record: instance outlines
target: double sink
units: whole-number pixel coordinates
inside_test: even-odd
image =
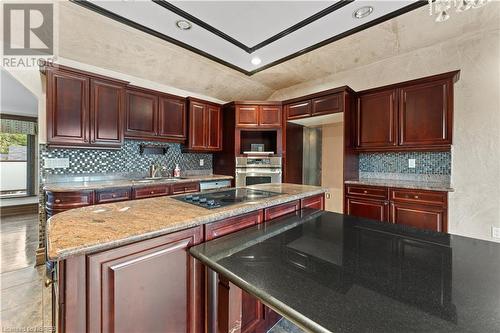
[[[152,183],[160,181],[168,183],[169,182],[175,183],[181,180],[189,179],[188,178],[182,177],[178,178],[168,177],[146,177],[138,180],[132,180],[133,183],[138,183],[142,184],[147,183]]]

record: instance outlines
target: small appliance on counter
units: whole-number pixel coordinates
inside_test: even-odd
[[[263,199],[278,195],[281,193],[245,188],[237,188],[223,191],[177,196],[172,198],[180,201],[187,202],[194,205],[208,209],[212,209],[247,202]]]
[[[281,183],[282,179],[282,162],[281,157],[265,156],[248,156],[246,157],[236,157],[236,174],[235,181],[236,187],[241,187],[258,184],[269,183]]]

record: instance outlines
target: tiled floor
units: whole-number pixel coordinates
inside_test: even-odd
[[[0,229],[1,251],[1,272],[0,276],[1,288],[1,308],[0,319],[2,331],[41,331],[42,326],[48,328],[44,331],[49,331],[51,312],[50,289],[44,287],[43,283],[45,275],[44,266],[34,267],[38,228],[37,223],[38,215],[32,214],[1,218]]]

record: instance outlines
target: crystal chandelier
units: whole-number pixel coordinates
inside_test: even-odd
[[[471,8],[479,8],[487,4],[491,0],[428,0],[429,6],[430,15],[438,14],[435,20],[437,22],[444,22],[450,18],[450,10],[454,7],[456,10],[456,12],[462,12],[467,10]]]

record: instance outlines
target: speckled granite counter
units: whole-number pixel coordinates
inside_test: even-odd
[[[148,180],[118,179],[112,180],[92,181],[53,183],[44,185],[43,189],[49,191],[60,192],[84,190],[95,190],[108,188],[131,187],[138,187],[162,184],[173,184],[198,181],[232,180],[233,176],[219,175],[200,175],[196,176],[189,176],[178,179],[166,178],[162,178],[154,180]]]
[[[417,189],[426,190],[453,192],[454,190],[449,183],[439,182],[414,181],[406,180],[377,179],[376,179],[366,179],[352,180],[346,180],[344,184],[362,185],[381,186],[399,188]]]
[[[356,217],[328,212],[303,210],[295,216],[276,219],[272,224],[254,226],[191,248],[190,253],[205,264],[279,313],[309,332],[498,332],[500,327],[500,244],[481,240],[412,228],[407,226],[376,222]]]
[[[252,188],[276,192],[281,194],[270,198],[237,204],[210,210],[177,200],[172,197],[162,197],[128,201],[92,206],[65,211],[50,218],[47,223],[47,248],[49,260],[63,259],[71,256],[95,252],[185,229],[199,225],[216,221],[241,214],[326,192],[323,188],[315,186],[288,184],[262,184],[248,187]]]

